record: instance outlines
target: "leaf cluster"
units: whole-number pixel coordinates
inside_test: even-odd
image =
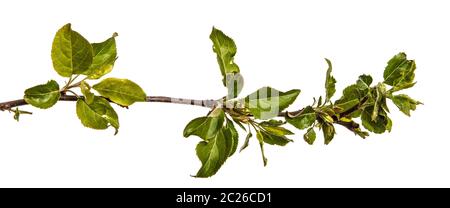
[[[256,134],[256,140],[260,147],[263,164],[267,166],[267,158],[264,152],[265,145],[284,146],[293,141],[293,132],[287,128],[286,124],[300,130],[306,130],[303,136],[304,141],[311,145],[316,141],[317,131],[322,131],[324,144],[328,145],[333,139],[336,133],[336,125],[340,125],[362,138],[369,136],[369,131],[378,134],[392,131],[392,121],[388,115],[389,111],[386,100],[391,100],[402,112],[409,116],[411,110],[415,110],[421,103],[404,94],[397,94],[397,92],[414,86],[414,73],[416,66],[414,60],[408,60],[405,53],[399,53],[389,60],[384,71],[384,81],[374,84],[371,76],[364,74],[358,77],[357,82],[344,89],[341,97],[334,101],[331,100],[336,91],[336,80],[332,75],[332,64],[330,60],[325,59],[328,66],[325,79],[325,91],[324,100],[321,96],[310,105],[296,111],[285,111],[294,102],[301,92],[298,88],[283,92],[271,87],[263,87],[242,98],[238,97],[244,82],[238,66],[233,60],[237,50],[235,42],[220,30],[213,28],[210,37],[213,43],[213,50],[216,54],[224,85],[228,93],[207,116],[194,119],[185,126],[184,136],[188,137],[192,135],[199,136],[201,140],[196,149],[198,157],[202,164],[195,177],[209,177],[215,175],[224,162],[236,152],[239,136],[235,126],[239,126],[247,134],[240,151],[244,150],[249,144],[251,138]],[[362,128],[358,121],[362,122]]]
[[[111,126],[115,129],[116,135],[120,126],[118,116],[110,102],[114,103],[122,107],[127,107],[136,102],[141,102],[146,100],[146,94],[139,85],[127,79],[111,78],[104,79],[91,87],[89,81],[96,80],[111,72],[117,59],[116,41],[117,33],[114,33],[111,37],[100,43],[91,43],[80,34],[72,29],[70,24],[66,24],[56,32],[52,45],[51,56],[54,69],[60,76],[68,79],[65,85],[61,87],[55,80],[51,80],[44,84],[38,85],[25,90],[24,95],[25,102],[35,107],[43,109],[47,109],[53,106],[59,101],[61,97],[69,93],[74,95],[78,98],[76,104],[76,113],[82,124],[87,127],[94,129],[106,129]],[[16,108],[14,117],[18,120],[20,114],[26,114]],[[77,89],[81,92],[81,96],[73,90]]]

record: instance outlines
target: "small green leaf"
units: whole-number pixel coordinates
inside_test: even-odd
[[[333,125],[333,124],[326,122],[325,121],[322,125],[322,129],[324,137],[324,142],[327,146],[333,139],[335,134],[335,129]]]
[[[57,82],[53,80],[49,80],[46,84],[36,86],[25,90],[24,100],[29,104],[35,107],[43,109],[46,109],[51,107],[59,100],[60,96],[59,86]]]
[[[196,149],[197,155],[200,160],[202,164],[201,168],[200,168],[195,177],[199,177],[203,178],[210,177],[216,174],[217,172],[226,160],[229,154],[224,134],[222,130],[218,130],[215,136],[206,141],[202,141],[197,145]]]
[[[363,88],[370,88],[371,83],[372,85],[373,79],[370,75],[368,75],[362,74],[364,75],[360,75],[358,80],[357,83],[359,85],[364,87],[360,87]]]
[[[378,134],[384,133],[387,129],[389,132],[392,125],[392,123],[390,119],[384,111],[379,111],[378,115],[375,120],[372,120],[373,106],[369,106],[371,107],[366,107],[362,112],[361,116],[362,124],[365,128],[371,132]]]
[[[53,41],[51,55],[54,68],[57,73],[61,76],[65,77],[69,77],[73,74],[82,74],[88,70],[92,62],[93,58],[93,49],[90,43],[82,36],[78,32],[71,30],[71,24],[69,23],[62,27],[56,34]]]
[[[146,94],[139,85],[127,79],[107,78],[92,87],[101,95],[122,106],[128,106],[136,102],[142,102],[146,100]]]
[[[410,116],[410,111],[412,110],[413,112],[416,108],[416,106],[422,104],[422,103],[411,98],[408,95],[402,94],[398,95],[396,95],[392,97],[392,100],[394,103],[399,109],[402,112],[408,116]]]
[[[267,132],[273,135],[280,136],[291,135],[295,134],[293,132],[283,127],[279,126],[265,126],[261,125],[262,128]]]
[[[378,113],[381,107],[383,101],[385,97],[385,90],[386,92],[384,85],[380,83],[380,84],[377,85],[375,91],[374,90],[375,96],[372,96],[375,98],[374,103],[373,109],[371,117],[372,121],[375,121],[378,115]]]
[[[316,133],[313,128],[314,127],[312,127],[308,129],[306,133],[305,133],[303,137],[306,142],[311,145],[313,144],[316,138]]]
[[[260,146],[261,152],[262,157],[264,166],[268,165],[267,164],[267,160],[268,161],[265,155],[264,150],[264,135],[261,131],[257,130],[256,129],[257,138],[259,142]]]
[[[80,84],[80,89],[85,98],[85,100],[87,104],[91,104],[92,103],[94,99],[94,95],[90,90],[91,88],[87,82],[83,81]]]
[[[240,72],[238,65],[234,63],[234,57],[237,51],[237,48],[234,42],[231,38],[227,36],[221,31],[213,27],[212,31],[210,35],[210,38],[213,43],[213,50],[217,55],[217,60],[220,67],[221,73],[223,77],[223,83],[225,87],[227,85],[226,81],[226,77],[228,73],[234,74]]]
[[[246,148],[248,147],[250,139],[253,135],[252,134],[250,130],[249,128],[249,130],[243,145],[241,146],[240,151],[241,152]]]
[[[406,89],[413,87],[416,83],[417,82],[413,82],[409,83],[405,83],[399,84],[395,86],[391,89],[390,90],[391,92],[395,92]]]
[[[247,131],[247,130],[244,126],[241,121],[240,121],[234,117],[232,117],[232,119],[242,130]]]
[[[359,104],[361,100],[363,100],[368,94],[370,90],[370,85],[372,81],[371,77],[367,75],[361,75],[358,80],[357,83],[349,86],[344,89],[342,97],[339,100],[335,101],[335,106],[336,106],[341,109],[339,112],[345,112]]]
[[[414,73],[416,66],[414,60],[407,60],[407,55],[404,53],[399,53],[389,60],[389,61],[385,69],[383,76],[385,80],[384,83],[394,87],[397,86],[407,86],[413,82],[415,74]]]
[[[115,32],[112,37],[100,43],[92,43],[93,53],[93,60],[88,70],[83,73],[83,74],[88,76],[88,79],[98,79],[108,73],[112,71],[115,62],[117,58],[117,53],[115,37],[118,35]]]
[[[318,102],[317,103],[317,107],[318,107],[322,106],[323,102],[322,101],[322,96],[319,96]]]
[[[269,119],[271,120],[263,121],[259,124],[262,126],[268,126],[277,127],[282,125],[286,123],[287,122],[285,122],[281,120]]]
[[[226,119],[226,124],[224,128],[223,127],[223,131],[225,138],[226,142],[226,146],[228,150],[228,157],[231,157],[235,152],[237,148],[239,139],[239,136],[237,131],[233,124],[233,122],[227,118]]]
[[[268,129],[269,127],[263,127],[263,131],[259,131],[263,139],[262,141],[265,143],[272,145],[275,145],[284,146],[288,143],[293,141],[285,136],[286,135],[289,135],[294,134],[290,131],[286,134],[282,131],[277,130],[277,131],[272,130],[274,129]],[[272,128],[283,128],[281,127],[270,127]]]
[[[333,96],[336,91],[335,86],[336,81],[334,77],[331,75],[332,69],[332,65],[330,60],[326,59],[325,59],[328,65],[328,69],[326,75],[325,87],[326,91],[326,98],[325,103],[329,101],[332,96]]]
[[[307,106],[302,110],[300,114],[296,115],[290,115],[286,116],[286,121],[290,124],[299,129],[303,129],[307,128],[313,124],[315,122],[316,118],[316,114],[314,110],[311,106]],[[292,116],[294,117],[289,117]]]
[[[119,122],[118,117],[116,113],[107,100],[101,97],[95,96],[93,101],[91,104],[87,104],[83,99],[78,99],[76,106],[76,112],[78,117],[81,121],[83,125],[89,128],[96,129],[106,129],[110,126],[114,126],[116,135],[118,132],[119,126]]]
[[[222,128],[224,121],[224,113],[222,109],[218,108],[216,108],[213,113],[206,117],[200,117],[193,120],[188,123],[183,132],[184,137],[188,137],[192,135],[196,135],[204,140],[208,140],[216,136],[217,132]]]
[[[301,90],[296,89],[285,92],[281,92],[275,89],[268,87],[264,87],[251,94],[247,96],[244,100],[246,109],[248,108],[255,118],[265,120],[275,117],[282,111],[295,101]]]

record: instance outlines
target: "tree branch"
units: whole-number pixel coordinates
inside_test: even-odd
[[[174,98],[162,96],[147,96],[145,102],[153,102],[170,103],[181,104],[199,106],[203,107],[212,108],[216,105],[216,101],[212,100],[198,100],[190,99],[178,98]],[[1,111],[10,110],[15,107],[24,106],[24,105],[28,105],[28,103],[26,103],[24,99],[20,99],[16,100],[10,101],[0,103],[0,109]],[[59,100],[62,101],[76,101],[79,99],[75,96],[62,94]]]

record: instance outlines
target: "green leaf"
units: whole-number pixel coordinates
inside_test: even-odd
[[[322,125],[322,129],[324,137],[324,142],[327,146],[333,139],[335,134],[335,129],[333,125],[333,124],[326,122],[325,121]]]
[[[95,96],[93,102],[90,104],[86,103],[83,99],[78,99],[76,106],[76,112],[78,117],[81,121],[84,126],[94,129],[106,129],[110,126],[113,126],[115,129],[115,134],[118,134],[119,124],[118,116],[107,100],[101,97]]]
[[[261,125],[261,127],[269,133],[273,135],[280,136],[291,135],[295,134],[294,133],[287,129],[283,127],[279,126],[265,126]]]
[[[127,79],[107,78],[92,87],[101,95],[122,106],[128,106],[136,102],[142,102],[146,100],[146,94],[139,85]]]
[[[201,138],[206,141],[216,136],[217,132],[222,128],[224,121],[224,113],[222,109],[218,108],[216,108],[209,116],[205,117],[200,117],[193,120],[188,123],[183,132],[183,136],[187,138],[188,137],[192,135],[195,135]]]
[[[361,86],[361,88],[370,88],[371,83],[372,85],[373,79],[370,75],[368,75],[362,74],[364,75],[360,75],[358,79],[357,84]]]
[[[269,119],[271,120],[263,121],[261,122],[260,125],[265,126],[271,126],[275,127],[280,126],[286,123],[287,122],[285,122],[281,120]]]
[[[49,80],[46,84],[36,86],[25,90],[24,94],[24,100],[29,104],[35,107],[43,109],[46,109],[51,107],[59,100],[60,96],[59,86],[57,82],[53,80]]]
[[[330,60],[326,59],[325,59],[328,65],[328,69],[326,75],[325,87],[326,91],[326,98],[325,103],[329,101],[332,96],[333,96],[336,91],[335,86],[336,81],[334,77],[331,75],[332,69],[332,65]]]
[[[317,107],[318,107],[322,106],[323,102],[322,104],[322,96],[320,96],[317,103]]]
[[[373,109],[371,117],[372,121],[376,120],[377,117],[383,101],[385,97],[385,86],[381,83],[377,85],[375,90],[374,92],[375,94],[374,99],[375,97]]]
[[[257,136],[258,141],[259,141],[261,152],[262,157],[264,166],[268,165],[267,164],[267,160],[268,161],[265,155],[264,150],[264,134],[260,131],[255,129]]]
[[[339,108],[340,108],[339,112],[345,112],[359,104],[368,94],[370,90],[370,84],[372,83],[372,79],[370,76],[366,75],[361,75],[357,81],[357,83],[349,86],[344,89],[342,97],[339,100],[335,101],[335,106]]]
[[[305,133],[303,137],[306,142],[311,145],[313,144],[316,138],[316,133],[313,128],[314,127],[312,127],[308,129],[306,133]]]
[[[366,107],[362,112],[361,116],[362,124],[366,129],[374,133],[379,134],[383,133],[387,130],[390,131],[392,125],[392,121],[390,119],[384,111],[380,111],[377,116],[375,120],[372,120],[373,106],[369,106],[371,107]]]
[[[242,121],[240,121],[234,117],[232,117],[232,119],[242,130],[247,131],[247,130],[241,122]]]
[[[244,100],[246,109],[248,108],[255,118],[265,120],[275,117],[282,111],[295,101],[301,90],[296,89],[285,92],[281,92],[275,89],[268,87],[264,87],[251,94],[247,96]]]
[[[239,136],[237,131],[233,124],[233,122],[227,118],[226,119],[226,124],[224,128],[223,127],[223,132],[225,137],[227,150],[228,154],[228,157],[232,156],[235,152],[237,148],[239,139]]]
[[[290,124],[299,129],[303,129],[307,128],[313,124],[315,122],[316,118],[316,114],[314,110],[311,106],[307,106],[297,115],[290,115],[286,116],[286,121]]]
[[[224,163],[229,155],[229,151],[224,134],[220,129],[215,135],[215,136],[206,141],[202,141],[197,145],[196,149],[197,155],[200,160],[202,164],[201,168],[200,168],[195,177],[199,177],[203,178],[210,177],[216,174],[217,172]]]
[[[249,128],[249,130],[243,145],[241,146],[240,151],[241,152],[246,148],[248,147],[250,139],[253,135],[252,134],[250,130]]]
[[[293,134],[293,133],[289,131],[287,134],[282,131],[271,129],[268,127],[262,127],[263,129],[260,133],[263,139],[262,140],[263,142],[268,144],[273,145],[285,146],[288,143],[293,141],[285,136],[285,135],[289,135]],[[273,128],[283,128],[281,127],[270,127]]]
[[[388,91],[392,92],[395,92],[406,89],[413,87],[416,83],[417,82],[413,82],[409,83],[405,83],[399,84],[395,86],[391,89]]]
[[[65,77],[69,77],[73,74],[82,74],[88,70],[92,62],[93,58],[93,49],[90,43],[82,36],[78,32],[71,30],[71,24],[69,23],[62,27],[56,34],[53,41],[51,55],[54,68],[57,73],[61,76]]]
[[[83,81],[80,84],[80,89],[85,98],[85,100],[87,104],[91,104],[92,103],[94,99],[94,95],[90,90],[91,88],[87,82]]]
[[[413,83],[414,77],[415,76],[414,72],[416,68],[416,66],[414,60],[407,60],[407,55],[404,53],[399,53],[389,60],[389,61],[385,69],[383,76],[385,80],[384,83],[394,87],[397,86],[406,86],[412,83]]]
[[[93,53],[93,59],[92,63],[87,71],[83,72],[83,74],[88,76],[88,79],[98,79],[108,73],[112,71],[115,62],[117,58],[117,53],[115,37],[118,35],[115,32],[112,37],[100,43],[92,43]]]
[[[223,77],[223,83],[226,87],[226,78],[227,74],[232,73],[232,74],[240,72],[238,65],[234,63],[234,57],[237,51],[236,45],[232,39],[224,34],[223,32],[213,27],[212,31],[210,35],[210,38],[213,43],[213,50],[217,55],[217,60],[220,67],[221,73]]]
[[[411,98],[408,95],[402,94],[398,95],[396,95],[392,97],[392,100],[394,103],[399,109],[402,112],[408,116],[410,116],[410,111],[412,110],[413,112],[416,108],[416,106],[422,104],[422,103]]]

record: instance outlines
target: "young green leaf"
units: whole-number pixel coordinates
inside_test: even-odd
[[[332,69],[332,65],[330,60],[329,59],[325,59],[328,65],[328,69],[326,75],[325,87],[326,91],[326,96],[325,103],[329,101],[332,96],[333,96],[336,91],[335,86],[336,81],[334,77],[331,75]]]
[[[308,129],[306,133],[305,133],[303,137],[305,141],[306,142],[310,145],[312,145],[314,142],[316,138],[316,132],[315,132],[313,127],[312,127]]]
[[[288,143],[293,141],[285,136],[286,135],[292,135],[293,133],[281,127],[262,127],[264,129],[262,130],[261,130],[259,134],[261,134],[263,142],[272,145],[284,146]],[[281,128],[284,130],[280,130],[280,128]]]
[[[61,76],[65,77],[69,77],[73,74],[82,74],[89,69],[93,59],[93,49],[90,43],[81,35],[77,32],[71,29],[71,24],[69,23],[62,27],[56,34],[54,38],[52,48],[51,55],[54,68],[57,73]]]
[[[228,150],[228,157],[230,157],[234,154],[236,150],[238,145],[239,137],[238,133],[234,126],[232,121],[227,118],[226,119],[226,124],[223,128],[223,133],[225,137],[227,150]]]
[[[94,99],[94,95],[90,90],[91,88],[87,82],[83,81],[80,84],[80,89],[85,98],[85,100],[87,104],[91,104],[92,103]]]
[[[372,96],[375,98],[374,103],[373,109],[371,117],[372,121],[375,121],[378,115],[378,113],[381,107],[383,100],[385,100],[385,86],[381,83],[377,85],[374,92],[372,92],[376,95]]]
[[[392,125],[392,121],[390,119],[384,111],[380,111],[377,116],[375,120],[372,120],[373,106],[369,107],[368,107],[363,110],[361,115],[362,125],[368,130],[374,133],[379,134],[383,133],[387,130],[390,131]]]
[[[413,87],[416,83],[417,82],[412,82],[410,83],[405,83],[399,84],[393,87],[391,87],[393,88],[388,91],[392,92],[395,92],[406,89]]]
[[[373,78],[369,75],[363,74],[364,75],[360,75],[357,81],[357,83],[360,87],[361,88],[366,88],[368,89],[372,83],[373,82]]]
[[[112,71],[115,62],[117,58],[117,53],[115,37],[118,35],[115,32],[112,37],[100,43],[95,43],[91,44],[93,49],[93,60],[88,70],[82,74],[87,75],[89,79],[98,79],[108,73]]]
[[[35,107],[43,109],[46,109],[51,107],[59,100],[60,96],[59,86],[57,82],[53,80],[49,80],[46,84],[36,86],[25,90],[24,94],[24,100],[29,104]]]
[[[106,129],[110,126],[114,126],[116,135],[118,132],[119,126],[119,122],[117,114],[107,100],[101,97],[95,96],[93,102],[90,104],[86,103],[83,99],[78,99],[76,106],[76,112],[78,117],[81,121],[83,125],[89,128],[96,129]]]
[[[298,89],[292,90],[285,92],[281,92],[275,89],[268,87],[264,87],[251,94],[247,96],[244,100],[246,109],[247,107],[256,119],[261,119],[266,120],[274,117],[278,115],[282,111],[295,101],[300,92]]]
[[[219,108],[216,108],[209,116],[205,117],[200,117],[193,120],[188,123],[183,132],[183,136],[187,138],[188,137],[192,135],[196,135],[204,140],[208,140],[214,137],[221,128],[222,128],[224,121],[225,116],[223,110]]]
[[[282,125],[286,123],[285,121],[279,120],[272,119],[264,121],[263,121],[259,124],[262,126],[268,126],[277,127]]]
[[[250,130],[250,127],[249,130],[243,145],[241,146],[240,151],[241,152],[246,148],[248,147],[250,139],[253,135],[252,134]]]
[[[283,127],[279,126],[267,126],[261,125],[262,128],[267,132],[271,134],[279,136],[291,135],[295,134],[293,132]]]
[[[371,77],[367,75],[361,75],[357,81],[357,83],[349,86],[344,89],[342,97],[338,100],[335,101],[335,106],[339,108],[340,108],[339,112],[345,112],[359,104],[368,94],[370,90],[370,85],[372,81]]]
[[[265,155],[264,148],[264,136],[261,131],[255,129],[257,138],[259,142],[260,146],[261,153],[264,166],[268,165],[267,164],[267,160],[268,161]]]
[[[101,95],[122,106],[128,106],[136,102],[142,102],[146,100],[146,94],[139,85],[127,79],[107,78],[92,87]]]
[[[213,43],[213,50],[217,55],[217,60],[220,67],[221,73],[223,77],[223,83],[226,87],[226,78],[227,74],[232,73],[232,74],[240,72],[238,65],[234,61],[234,57],[237,51],[236,45],[232,39],[226,35],[221,31],[213,27],[212,31],[210,35],[210,38]]]
[[[413,82],[415,74],[414,73],[416,66],[414,60],[407,60],[407,55],[404,53],[399,53],[389,60],[389,61],[385,69],[383,76],[385,80],[384,83],[394,87],[399,86],[407,86]]]
[[[287,115],[286,117],[286,121],[290,124],[299,129],[303,129],[307,128],[313,124],[315,122],[316,118],[316,114],[314,110],[311,106],[307,106],[297,115]]]
[[[322,129],[324,137],[324,141],[325,145],[327,145],[333,140],[335,133],[335,129],[333,124],[332,123],[324,122],[322,125]]]
[[[202,164],[201,168],[200,168],[195,177],[199,177],[203,178],[210,177],[216,174],[217,172],[226,160],[230,152],[226,150],[228,150],[226,140],[223,132],[220,129],[213,137],[206,141],[202,141],[197,145],[196,149],[197,155],[200,160]]]
[[[408,95],[402,94],[398,95],[396,95],[392,97],[392,100],[394,103],[399,109],[402,112],[408,116],[410,116],[410,111],[412,110],[413,112],[416,108],[416,106],[422,104],[422,103],[411,98]]]

